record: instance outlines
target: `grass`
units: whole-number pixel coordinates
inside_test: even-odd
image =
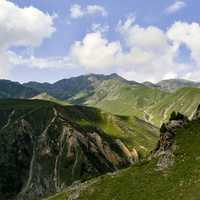
[[[53,102],[41,100],[25,100],[9,99],[4,100],[0,100],[0,109],[2,110],[11,109],[9,110],[16,109],[23,110],[24,114],[29,110],[41,109],[44,114],[48,111],[48,108],[55,107],[59,110],[60,109],[65,113],[65,117],[76,123],[82,127],[82,128],[95,127],[102,129],[107,135],[113,138],[120,139],[127,145],[130,149],[134,147],[139,151],[146,153],[151,150],[154,146],[159,136],[158,129],[151,125],[135,117],[121,116],[114,115],[110,113],[104,112],[99,109],[85,106],[75,106],[71,105],[61,106]],[[37,116],[37,120],[38,119],[42,120],[43,116]]]
[[[89,102],[89,104],[102,109],[108,112],[111,112],[115,114],[120,114],[132,116],[143,117],[145,109],[154,104],[168,94],[157,89],[150,88],[142,86],[138,86],[120,85],[118,88],[110,92],[103,98],[95,102]]]
[[[182,88],[177,91],[177,92],[170,94],[164,98],[156,104],[152,106],[148,109],[148,113],[152,116],[152,120],[156,125],[160,126],[161,123],[168,120],[171,113],[174,111],[180,112],[185,115],[191,118],[193,114],[196,110],[200,102],[200,89],[198,88]]]
[[[79,188],[80,193],[77,200],[106,200],[110,199],[119,200],[144,200],[148,199],[153,200],[198,200],[200,195],[200,145],[199,147],[200,139],[200,126],[199,122],[191,122],[183,129],[179,129],[177,133],[176,140],[177,149],[175,152],[175,162],[173,166],[162,171],[156,171],[156,160],[141,162],[134,166],[121,171],[114,175],[105,175],[98,178],[96,180],[91,186]],[[77,193],[77,189],[71,190],[68,189],[62,193],[62,195],[66,194],[68,196]],[[49,198],[49,200],[66,200],[62,196],[58,198],[58,197]]]

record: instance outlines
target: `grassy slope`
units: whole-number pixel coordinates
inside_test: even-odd
[[[155,105],[151,107],[148,109],[148,113],[152,116],[151,121],[156,124],[159,125],[164,121],[167,121],[172,111],[178,111],[188,116],[189,117],[191,117],[198,106],[200,102],[200,89],[196,88],[181,88],[183,89],[179,89],[177,92],[170,94],[164,98]]]
[[[199,145],[200,141],[200,122],[192,122],[183,129],[179,129],[176,138],[176,143],[178,147],[175,153],[175,161],[173,166],[163,171],[156,171],[156,159],[148,162],[142,162],[128,169],[119,172],[113,175],[105,175],[91,181],[81,187],[79,196],[76,200],[106,200],[110,199],[121,200],[147,200],[145,199],[154,200],[198,200],[200,195],[200,155],[199,157],[200,147]],[[71,194],[77,194],[76,189],[69,189],[64,192],[57,195],[48,200],[65,200]]]
[[[159,136],[158,129],[151,125],[135,117],[131,117],[117,116],[110,113],[107,113],[95,108],[88,107],[82,106],[74,106],[70,105],[64,106],[60,106],[56,103],[47,101],[39,100],[15,100],[10,99],[6,100],[0,100],[0,110],[7,109],[23,109],[23,110],[32,108],[33,109],[42,108],[52,106],[56,106],[61,109],[65,109],[63,113],[66,113],[67,118],[68,117],[76,123],[81,125],[81,126],[86,128],[91,126],[95,126],[100,128],[108,135],[114,138],[120,139],[130,148],[135,148],[142,153],[146,153],[153,148]]]
[[[33,99],[44,100],[49,101],[63,105],[68,105],[70,104],[66,101],[62,100],[60,100],[52,96],[48,95],[49,94],[45,92],[43,93],[42,93],[38,95],[31,98],[31,99],[35,100]]]
[[[146,153],[150,151],[154,146],[159,136],[158,129],[150,124],[143,121],[135,117],[119,116],[109,113],[101,111],[101,110],[89,107],[79,106],[65,106],[69,117],[79,124],[83,127],[91,126],[95,126],[100,128],[110,136],[117,139],[121,139],[130,149],[134,147],[141,153]]]
[[[126,83],[121,82],[117,80],[108,80],[110,81],[105,81],[95,90],[95,94],[86,101],[85,103],[102,109],[108,112],[111,112],[115,114],[121,114],[125,115],[143,117],[144,113],[144,110],[151,105],[152,105],[167,95],[168,93],[163,92],[157,89],[151,88],[146,87],[141,85],[130,85]]]

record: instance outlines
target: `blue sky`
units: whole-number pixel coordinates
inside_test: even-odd
[[[0,69],[0,78],[7,78],[23,82],[31,80],[53,82],[60,79],[87,73],[102,73],[107,74],[115,72],[130,80],[143,81],[149,80],[155,82],[167,78],[185,78],[200,81],[200,71],[199,67],[200,61],[198,57],[200,54],[200,17],[199,12],[200,2],[197,0],[185,0],[181,1],[171,0],[156,0],[152,1],[140,0],[126,0],[122,1],[108,0],[32,0],[14,0],[10,1],[3,0],[0,4],[0,26],[0,35],[3,39],[0,42],[0,63],[2,67]],[[6,25],[5,18],[9,19]],[[13,16],[9,15],[12,11]]]

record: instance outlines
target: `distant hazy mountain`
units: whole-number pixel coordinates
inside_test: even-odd
[[[38,94],[39,92],[36,90],[32,88],[26,87],[17,82],[13,82],[9,80],[0,80],[0,98],[29,98],[34,96]]]
[[[187,80],[181,79],[168,79],[170,80],[165,80],[161,81],[156,84],[154,84],[163,90],[172,92],[177,90],[178,89],[185,87],[191,87],[198,88],[200,87],[200,83]]]

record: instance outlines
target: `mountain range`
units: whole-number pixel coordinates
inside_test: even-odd
[[[40,200],[47,196],[49,200],[88,200],[92,199],[101,200],[112,199],[112,195],[118,193],[117,200],[145,199],[147,194],[151,199],[160,200],[170,194],[180,195],[180,199],[197,199],[198,189],[198,166],[198,152],[200,107],[196,110],[200,103],[200,83],[179,79],[165,80],[155,84],[149,82],[139,83],[127,80],[116,74],[106,75],[91,74],[62,80],[55,83],[46,83],[30,82],[21,84],[7,80],[0,80],[0,200]],[[187,168],[191,169],[190,173],[182,180]],[[190,197],[189,196],[194,189],[195,195]],[[172,183],[176,185],[171,189]],[[173,199],[179,199],[178,195]],[[192,183],[195,187],[191,187]]]
[[[67,79],[63,79],[54,83],[48,83],[30,82],[22,84],[6,80],[0,80],[0,98],[23,98],[21,99],[33,98],[47,100],[63,104],[68,104],[85,105],[103,109],[104,111],[119,115],[121,114],[131,116],[136,116],[157,126],[161,126],[162,122],[168,120],[170,114],[173,110],[180,111],[189,117],[191,117],[199,103],[200,97],[200,83],[181,79],[174,79],[164,80],[155,84],[149,82],[139,83],[133,81],[129,81],[116,74],[106,75],[88,74],[90,75],[84,75]]]

